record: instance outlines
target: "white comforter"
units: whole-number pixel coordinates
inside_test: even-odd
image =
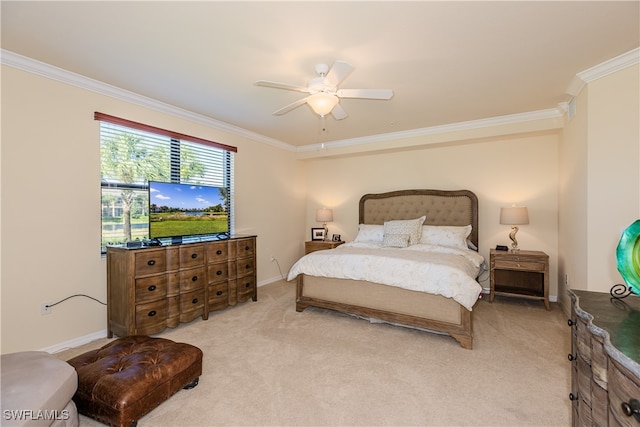
[[[418,244],[403,248],[384,248],[381,244],[349,242],[331,250],[316,251],[306,255],[295,263],[288,274],[288,280],[293,280],[300,274],[315,276],[368,281],[418,291],[441,295],[453,299],[470,311],[481,293],[482,289],[475,279],[479,273],[484,258],[475,251],[447,247]]]

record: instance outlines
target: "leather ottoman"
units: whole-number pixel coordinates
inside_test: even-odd
[[[79,413],[97,420],[108,425],[124,427],[135,426],[140,418],[155,408],[182,388],[191,388],[195,387],[202,372],[202,350],[189,344],[174,342],[166,339],[143,336],[128,336],[116,340],[97,350],[93,350],[68,360],[68,363],[76,369],[78,376],[78,388],[73,398]]]

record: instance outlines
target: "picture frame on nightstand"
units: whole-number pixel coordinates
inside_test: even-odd
[[[314,241],[321,241],[325,239],[325,229],[323,228],[311,228],[311,240]]]
[[[332,237],[332,241],[337,242],[341,241],[341,235],[339,234],[333,234]]]

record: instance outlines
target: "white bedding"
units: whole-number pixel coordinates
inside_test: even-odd
[[[418,291],[441,295],[452,299],[471,311],[483,288],[475,281],[484,258],[473,250],[421,244],[412,245],[405,248],[386,248],[377,243],[349,242],[331,250],[316,251],[306,255],[297,261],[289,271],[288,280],[293,280],[300,274],[316,276],[368,281]]]

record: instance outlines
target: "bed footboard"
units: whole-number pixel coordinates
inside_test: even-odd
[[[304,275],[299,275],[296,280],[296,311],[301,312],[311,306],[328,309],[352,315],[380,320],[391,323],[451,335],[464,349],[472,349],[472,313],[450,298],[413,291],[370,282],[342,279],[326,278]]]

